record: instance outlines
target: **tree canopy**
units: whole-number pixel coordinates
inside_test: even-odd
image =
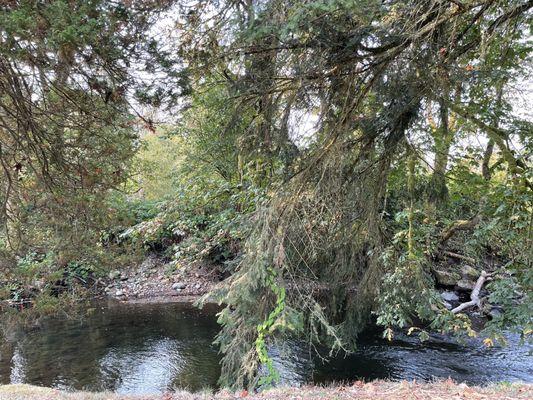
[[[0,140],[2,223],[6,247],[18,254],[49,246],[54,236],[56,250],[67,236],[75,247],[90,225],[89,245],[95,245],[108,226],[105,221],[120,214],[110,199],[137,186],[135,159],[140,137],[161,130],[168,144],[152,154],[175,153],[169,177],[175,188],[146,220],[157,221],[161,236],[177,229],[204,244],[194,257],[213,256],[228,276],[208,297],[226,305],[219,317],[222,328],[217,340],[223,353],[222,384],[229,386],[252,386],[274,382],[277,376],[267,348],[290,337],[306,338],[312,348],[349,351],[357,344],[357,334],[374,319],[390,338],[398,327],[426,338],[428,330],[474,335],[470,320],[461,310],[447,310],[435,288],[435,272],[449,265],[450,259],[475,263],[489,281],[485,302],[503,305],[504,313],[486,326],[485,333],[501,338],[502,329],[517,328],[525,337],[531,332],[532,124],[530,109],[532,0],[429,0],[163,1],[10,1],[0,6]],[[177,259],[195,247],[177,243],[170,251]],[[147,116],[150,108],[159,118]]]

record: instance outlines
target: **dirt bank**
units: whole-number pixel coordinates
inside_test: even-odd
[[[196,400],[219,399],[236,399],[240,398],[255,399],[289,400],[304,399],[332,399],[342,400],[347,399],[370,400],[402,400],[413,399],[422,400],[467,399],[500,400],[508,400],[529,399],[533,398],[533,386],[524,384],[502,384],[485,387],[471,387],[464,384],[456,384],[451,381],[444,381],[431,383],[374,381],[369,383],[358,382],[349,386],[334,386],[324,387],[312,386],[300,388],[282,388],[274,389],[257,394],[251,394],[244,391],[235,393],[224,391],[215,394],[207,393],[200,393],[176,392],[150,396],[127,396],[108,393],[97,393],[79,392],[69,393],[47,388],[24,385],[12,385],[0,386],[0,400]]]

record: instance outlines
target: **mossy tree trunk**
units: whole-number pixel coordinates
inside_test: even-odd
[[[446,182],[446,173],[448,165],[450,150],[454,137],[454,132],[450,129],[449,122],[449,109],[443,101],[439,101],[439,115],[440,123],[438,128],[434,130],[433,137],[434,141],[435,159],[433,169],[433,173],[430,181],[428,197],[430,203],[434,208],[438,208],[445,204],[448,198],[448,190]]]

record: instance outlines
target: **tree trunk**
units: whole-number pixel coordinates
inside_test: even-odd
[[[488,140],[487,146],[484,152],[482,163],[482,175],[485,180],[488,181],[492,178],[492,173],[490,167],[490,160],[492,156],[494,147],[494,141],[491,139]]]
[[[429,202],[434,207],[439,207],[446,202],[448,195],[448,191],[446,183],[446,172],[448,164],[449,154],[454,135],[449,128],[449,113],[448,108],[443,101],[439,101],[440,113],[440,127],[434,131],[435,158],[433,174],[429,186]]]
[[[492,156],[494,147],[494,140],[490,137],[483,155],[482,166],[482,175],[485,180],[488,181],[492,178],[492,172],[490,166],[490,160]],[[497,90],[496,109],[498,113],[501,108],[503,87],[503,83],[499,84]],[[493,124],[497,129],[499,126],[499,115],[497,114],[493,119]]]

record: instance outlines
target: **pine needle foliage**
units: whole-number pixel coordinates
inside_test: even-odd
[[[374,313],[390,335],[393,327],[409,327],[413,317],[434,321],[434,327],[470,328],[448,313],[438,301],[425,248],[412,243],[419,232],[414,219],[416,198],[409,207],[409,240],[394,240],[386,215],[385,202],[391,173],[420,141],[419,123],[436,102],[459,113],[468,120],[472,116],[461,112],[470,99],[463,93],[471,87],[471,63],[484,58],[484,52],[497,42],[496,33],[516,28],[531,7],[530,3],[422,1],[388,2],[371,1],[310,1],[225,4],[224,11],[235,10],[235,19],[218,14],[219,33],[236,26],[238,34],[229,33],[212,51],[228,60],[226,73],[230,84],[235,85],[237,98],[255,108],[258,122],[247,131],[274,158],[282,145],[273,139],[278,120],[293,107],[318,116],[313,143],[292,162],[289,177],[272,195],[269,204],[254,216],[256,227],[247,244],[245,255],[233,276],[211,296],[227,305],[218,318],[223,328],[217,340],[224,355],[222,385],[254,387],[259,381],[258,371],[261,363],[268,363],[263,345],[254,347],[256,341],[273,343],[290,335],[305,336],[309,343],[326,345],[333,349],[352,349],[357,336]],[[275,300],[283,288],[284,307]],[[232,69],[238,62],[244,62],[244,71]],[[259,327],[270,326],[268,337]],[[446,199],[440,187],[437,197]],[[449,135],[442,128],[437,135]],[[451,93],[462,85],[456,96]],[[502,152],[508,152],[500,141]]]

